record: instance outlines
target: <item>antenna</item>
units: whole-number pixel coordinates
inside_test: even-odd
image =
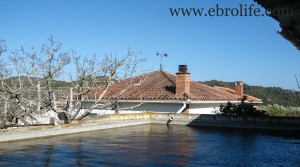
[[[159,56],[160,56],[160,69],[161,71],[163,67],[162,64],[162,56],[168,57],[167,56],[166,52],[165,54],[160,54],[158,51],[156,55]]]

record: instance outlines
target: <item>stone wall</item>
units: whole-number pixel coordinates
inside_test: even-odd
[[[291,131],[300,131],[300,117],[249,117],[233,116],[217,115],[213,115],[204,114],[200,115],[193,115],[197,118],[189,119],[177,120],[175,119],[168,124],[179,124],[176,122],[180,122],[180,124],[183,124],[191,126],[203,126],[216,127],[233,128],[254,129],[278,130]]]
[[[214,127],[239,128],[277,130],[294,131],[300,132],[300,117],[243,117],[233,116],[211,115],[182,114],[172,113],[159,113],[143,112],[145,113],[129,114],[121,114],[105,115],[87,119],[71,124],[52,126],[47,126],[25,127],[4,129],[0,130],[0,142],[3,142],[19,140],[25,140],[33,138],[37,138],[46,137],[91,131],[113,128],[132,126],[155,123],[156,124],[185,125],[189,126]]]

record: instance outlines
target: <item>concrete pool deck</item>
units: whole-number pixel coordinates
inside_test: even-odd
[[[192,126],[209,127],[241,128],[246,129],[259,129],[272,130],[293,131],[300,132],[300,117],[244,117],[234,116],[212,115],[181,114],[173,113],[158,113],[144,112],[146,113],[132,114],[122,114],[106,115],[85,119],[77,123],[60,125],[24,127],[4,129],[0,130],[0,142],[8,142],[22,140],[55,136],[99,130],[130,126],[134,126],[154,123],[157,124],[184,125]]]

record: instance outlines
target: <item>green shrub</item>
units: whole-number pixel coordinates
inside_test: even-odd
[[[245,116],[267,116],[268,114],[267,112],[263,110],[259,110],[251,104],[247,103],[245,103],[245,99],[247,99],[244,97],[241,102],[240,104],[233,104],[229,102],[224,106],[225,105],[221,105],[220,108],[220,112],[218,114],[224,115],[228,115]]]

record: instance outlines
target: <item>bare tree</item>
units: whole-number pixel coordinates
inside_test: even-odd
[[[52,87],[52,84],[55,78],[59,77],[62,73],[63,69],[66,65],[70,63],[70,52],[61,52],[62,43],[54,40],[52,36],[48,40],[48,44],[44,44],[41,49],[40,53],[37,53],[33,47],[31,52],[26,52],[22,46],[21,51],[22,56],[25,66],[23,66],[23,70],[28,76],[32,76],[38,78],[43,78],[46,84],[47,95],[46,93],[47,100],[42,107],[55,110],[57,108],[55,102],[56,97]],[[37,89],[40,89],[40,81],[36,84]]]
[[[5,90],[3,87],[3,82],[7,74],[6,66],[4,61],[3,58],[3,52],[4,54],[7,50],[6,49],[6,44],[5,40],[0,39],[0,80],[1,84],[0,89],[0,128],[6,127],[5,126],[7,121],[8,105],[8,98],[6,94],[5,95]]]
[[[91,59],[87,58],[74,57],[74,60],[76,68],[77,80],[77,85],[74,87],[76,92],[77,93],[70,96],[71,101],[69,104],[69,119],[82,119],[88,115],[94,108],[99,108],[100,103],[102,108],[115,104],[117,102],[116,99],[107,101],[104,104],[102,100],[106,92],[110,86],[112,81],[128,78],[133,76],[137,71],[138,64],[139,64],[147,59],[137,57],[141,54],[140,53],[136,53],[129,49],[125,56],[119,58],[117,54],[106,54],[103,59],[99,60],[94,55]],[[82,105],[83,101],[88,99],[87,95],[91,89],[102,89],[102,92],[99,96],[96,91],[94,95],[94,103],[87,106]],[[133,83],[125,83],[127,84],[125,88],[119,92],[116,92],[117,96],[121,96]],[[81,109],[85,109],[83,113],[80,113]],[[75,103],[73,106],[73,98],[75,98]]]
[[[12,73],[9,69],[9,63],[1,57],[0,69],[1,67],[0,82],[0,96],[1,102],[0,100],[1,106],[1,126],[2,128],[6,126],[10,123],[12,123],[12,118],[17,118],[23,121],[25,125],[28,122],[23,119],[28,115],[31,116],[27,109],[27,105],[24,104],[25,100],[23,100],[22,95],[22,89],[21,89],[23,84],[21,79],[20,77],[16,78],[10,78]],[[5,40],[0,40],[0,49],[1,55],[2,57],[4,52],[7,52]],[[16,68],[16,72],[19,73],[18,68]]]
[[[42,118],[38,119],[37,116],[42,115],[50,111],[56,112],[56,97],[52,85],[54,79],[60,76],[64,68],[70,61],[69,52],[62,52],[61,49],[62,44],[54,40],[52,36],[48,39],[48,43],[43,45],[39,52],[35,51],[33,46],[30,51],[26,51],[22,46],[20,50],[11,51],[9,54],[10,65],[13,65],[12,75],[10,77],[2,69],[7,69],[4,63],[0,64],[1,74],[0,82],[1,80],[0,90],[1,104],[3,104],[4,116],[8,113],[14,117],[22,121],[25,125],[34,124],[39,124],[42,119],[50,119],[48,118]],[[1,53],[7,50],[3,42],[1,42],[0,49]],[[7,125],[7,121],[4,121]]]
[[[66,95],[59,95],[69,99],[65,109],[67,114],[70,119],[83,119],[95,108],[110,106],[117,103],[117,99],[107,101],[103,102],[103,98],[110,86],[112,81],[128,78],[136,74],[137,70],[138,64],[146,60],[139,57],[140,53],[136,53],[129,49],[124,56],[120,57],[116,54],[107,54],[101,59],[95,55],[88,57],[78,56],[76,52],[62,51],[62,44],[54,40],[51,36],[45,44],[38,51],[33,47],[28,50],[21,47],[21,49],[8,52],[5,41],[0,39],[0,128],[4,127],[12,123],[18,119],[26,125],[37,124],[43,123],[42,119],[50,119],[48,115],[44,115],[50,112],[58,112],[56,103],[57,99],[56,92],[60,90],[52,86],[56,78],[60,77],[63,72],[66,65],[73,63],[75,71],[73,85],[69,87],[70,93]],[[95,91],[93,103],[89,105],[83,106],[83,102],[89,98],[87,95],[90,91],[97,89],[102,90],[100,95]],[[132,86],[132,82],[128,82],[123,90],[116,92],[116,96],[121,96],[128,88]],[[8,53],[6,61],[2,58],[4,53]]]
[[[300,99],[299,94],[294,88],[293,90],[296,95],[299,102],[300,102]],[[299,91],[300,89],[300,87],[297,76],[295,74],[295,78]]]
[[[75,65],[76,72],[75,75],[75,79],[73,87],[70,88],[70,96],[69,94],[70,99],[68,105],[68,109],[69,119],[73,119],[78,115],[79,111],[83,108],[82,104],[83,98],[89,91],[89,89],[95,87],[96,79],[97,79],[96,72],[98,68],[96,56],[94,54],[91,58],[79,56],[77,56],[77,55],[73,57],[72,61]],[[70,78],[72,78],[72,75],[70,75]]]

